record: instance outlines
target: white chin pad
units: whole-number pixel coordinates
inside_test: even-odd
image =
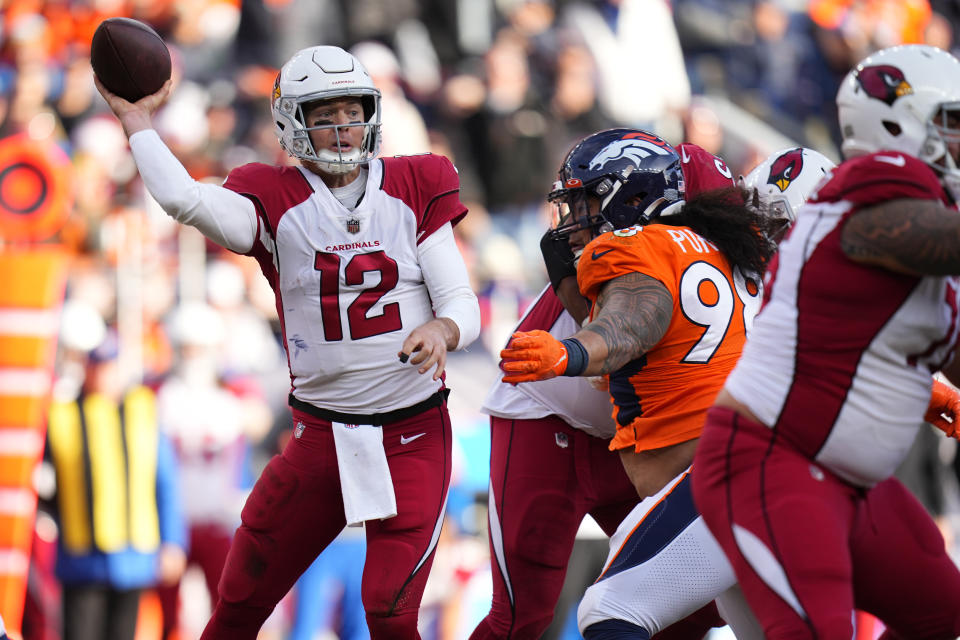
[[[322,151],[317,154],[318,159],[317,164],[324,172],[335,174],[343,174],[348,173],[356,168],[362,161],[361,157],[363,154],[362,149],[356,148],[347,153],[339,153],[327,150]]]

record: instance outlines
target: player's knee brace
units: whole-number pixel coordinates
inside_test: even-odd
[[[650,640],[650,634],[643,628],[635,624],[623,620],[613,619],[608,619],[592,624],[583,631],[584,640]]]

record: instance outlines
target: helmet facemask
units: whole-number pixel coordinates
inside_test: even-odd
[[[679,168],[662,171],[646,171],[627,166],[623,171],[605,175],[585,185],[578,179],[568,179],[566,183],[556,182],[554,190],[548,196],[548,201],[557,204],[554,233],[558,237],[568,237],[571,233],[583,229],[590,229],[592,238],[606,232],[649,223],[656,218],[678,212],[683,203],[683,180]],[[673,186],[664,186],[671,184],[671,177],[677,183]]]
[[[779,222],[779,226],[775,227],[770,233],[768,237],[773,243],[778,245],[794,222],[798,214],[793,209],[789,200],[783,197],[769,199],[766,203],[766,211],[767,215]],[[758,192],[754,190],[755,195]]]
[[[960,202],[960,157],[960,101],[952,101],[939,104],[927,124],[927,136],[921,148],[919,157],[936,171],[940,175],[941,181],[953,201]]]
[[[756,186],[747,186],[743,176],[739,177],[738,186],[748,192],[747,204],[756,211],[773,219],[780,226],[776,226],[767,235],[768,240],[777,245],[784,237],[796,218],[796,213],[786,197],[769,196],[765,199],[761,197],[759,190]]]
[[[292,129],[289,146],[281,137],[281,143],[290,154],[302,160],[316,163],[323,172],[338,174],[349,173],[359,165],[367,163],[378,154],[380,139],[380,94],[376,89],[368,90],[354,89],[350,92],[332,96],[329,91],[321,96],[309,95],[296,98],[280,98],[276,111],[291,123]],[[357,98],[363,106],[363,120],[342,124],[333,123],[310,126],[306,119],[308,115],[319,103],[337,99],[338,98]],[[364,132],[360,144],[347,152],[329,149],[316,150],[309,132],[331,129],[335,132],[338,150],[340,146],[340,131],[349,127],[364,127]]]
[[[600,201],[597,195],[590,192],[579,179],[573,178],[563,182],[557,181],[554,186],[554,190],[548,194],[547,200],[554,205],[553,226],[551,236],[555,239],[569,241],[570,236],[578,231],[589,229],[591,238],[613,229],[612,225],[607,222],[599,212],[599,205]]]

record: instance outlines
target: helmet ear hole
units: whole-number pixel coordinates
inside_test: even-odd
[[[882,123],[885,129],[894,137],[899,136],[902,132],[901,126],[897,123],[892,121],[884,120]]]

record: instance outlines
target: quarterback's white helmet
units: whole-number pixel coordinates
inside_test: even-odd
[[[762,204],[764,210],[774,217],[784,219],[784,227],[788,227],[796,218],[797,212],[826,174],[836,166],[829,158],[812,149],[800,147],[780,149],[775,152],[740,179],[740,185],[751,193],[757,205]]]
[[[298,51],[281,69],[274,84],[271,107],[275,130],[281,145],[289,154],[303,160],[316,162],[322,170],[331,173],[346,173],[376,157],[380,144],[380,109],[381,95],[366,70],[354,56],[336,46],[315,46]],[[309,128],[305,118],[305,106],[318,101],[348,96],[360,98],[363,106],[364,122],[356,124],[365,128],[362,145],[345,153],[328,149],[315,150],[309,135],[310,130],[333,129],[339,133],[337,124],[326,124]]]
[[[843,139],[842,148],[845,158],[883,150],[899,151],[919,158],[936,170],[946,188],[955,200],[960,199],[960,172],[955,155],[960,139],[960,61],[947,52],[929,45],[899,45],[879,51],[867,57],[848,73],[841,85],[837,97],[838,116]],[[956,144],[952,153],[948,146],[951,142]]]

